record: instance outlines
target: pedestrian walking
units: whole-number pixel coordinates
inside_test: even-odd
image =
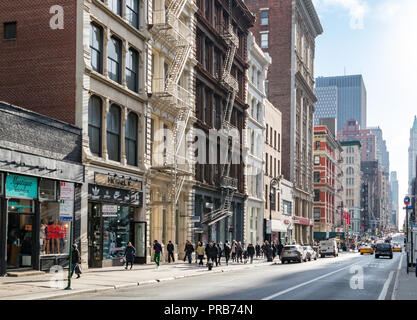
[[[154,250],[154,260],[157,266],[156,269],[159,269],[160,265],[160,260],[162,252],[162,247],[160,243],[156,240],[154,240],[154,244],[153,248]]]
[[[130,262],[130,269],[132,269],[135,257],[135,254],[136,250],[130,241],[128,243],[124,253],[124,256],[126,260],[126,265],[125,269],[129,269],[128,268]]]
[[[167,248],[168,256],[168,260],[169,264],[171,261],[171,257],[172,259],[172,261],[175,262],[174,255],[174,245],[171,240],[168,243]]]
[[[253,263],[253,259],[255,252],[255,246],[254,248],[253,244],[249,244],[247,250],[247,251],[250,261],[251,265]]]
[[[209,260],[211,260],[213,264],[213,262],[217,262],[217,248],[215,245],[214,241],[213,241],[207,245],[205,249],[205,252],[209,263]]]
[[[276,241],[275,241],[271,244],[272,248],[272,259],[274,260],[277,254],[277,252]]]
[[[221,265],[221,259],[223,250],[222,249],[219,242],[218,244],[217,242],[216,248],[217,246],[217,257],[218,265]]]
[[[260,243],[257,243],[255,248],[256,252],[256,258],[259,258],[261,254],[261,248],[259,244]]]
[[[199,260],[199,265],[203,266],[203,261],[205,252],[205,248],[203,246],[201,242],[198,242],[198,245],[196,251],[198,255],[198,257],[200,261]]]
[[[186,243],[184,251],[185,252],[184,261],[188,258],[188,261],[190,265],[192,262],[192,253],[194,252],[194,248],[192,244],[188,239],[186,242]]]
[[[278,254],[280,260],[281,258],[281,256],[283,248],[284,247],[282,243],[280,242],[278,245]]]
[[[226,265],[228,265],[228,262],[230,258],[231,248],[227,240],[224,245],[223,251],[224,251],[225,258],[226,262]]]
[[[264,242],[264,243],[261,247],[261,252],[262,258],[265,258],[266,256],[266,244],[264,244],[267,242]]]
[[[197,265],[198,261],[198,254],[197,250],[199,242],[198,240],[195,245],[196,250],[195,251],[195,262]]]
[[[271,262],[273,261],[272,254],[272,248],[268,241],[265,241],[265,254],[267,258],[267,262]]]
[[[231,250],[232,261],[234,262],[236,261],[237,247],[236,249],[237,245],[237,244],[235,240],[233,240]]]
[[[75,271],[77,275],[77,278],[80,278],[81,271],[79,267],[79,265],[81,262],[80,253],[78,249],[76,244],[73,244],[72,247],[71,266],[71,279]]]
[[[243,262],[243,257],[242,259],[243,254],[243,250],[242,243],[239,241],[236,248],[237,256],[237,262],[239,262],[239,259],[242,264]]]

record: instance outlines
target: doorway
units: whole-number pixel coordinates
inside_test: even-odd
[[[88,203],[88,230],[89,240],[88,242],[89,246],[88,255],[89,267],[94,268],[101,268],[102,266],[103,255],[102,246],[102,239],[101,235],[102,231],[101,206],[96,203]]]
[[[15,199],[11,199],[8,201],[7,226],[7,269],[31,268],[33,264],[33,255],[34,241],[33,236],[34,220],[34,208],[32,200]]]
[[[132,222],[131,224],[130,237],[128,238],[133,239],[132,244],[135,248],[136,250],[135,263],[139,263],[143,264],[146,263],[146,222]]]

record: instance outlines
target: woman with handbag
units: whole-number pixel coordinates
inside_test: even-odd
[[[77,275],[77,278],[80,278],[81,270],[79,265],[81,262],[80,252],[79,251],[76,244],[73,244],[72,247],[71,267],[71,279],[72,277],[74,272],[74,270]]]
[[[128,269],[129,262],[131,266],[130,269],[130,270],[132,269],[136,251],[131,242],[128,242],[127,247],[126,247],[124,255],[126,259],[126,265],[125,269]]]

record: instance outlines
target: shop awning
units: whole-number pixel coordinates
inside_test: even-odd
[[[287,227],[285,223],[283,221],[279,220],[272,220],[272,227],[271,225],[272,232],[287,232]]]

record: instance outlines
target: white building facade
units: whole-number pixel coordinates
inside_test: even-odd
[[[264,53],[256,43],[253,34],[249,32],[248,39],[248,58],[249,70],[248,68],[247,94],[246,101],[250,108],[246,112],[246,133],[244,139],[245,143],[246,159],[245,175],[246,181],[246,192],[248,196],[245,205],[245,243],[250,244],[263,243],[263,228],[264,206],[263,190],[264,180],[263,160],[265,127],[265,104],[266,96],[264,83],[267,76],[267,72],[268,68],[271,63],[271,59],[268,53]]]

